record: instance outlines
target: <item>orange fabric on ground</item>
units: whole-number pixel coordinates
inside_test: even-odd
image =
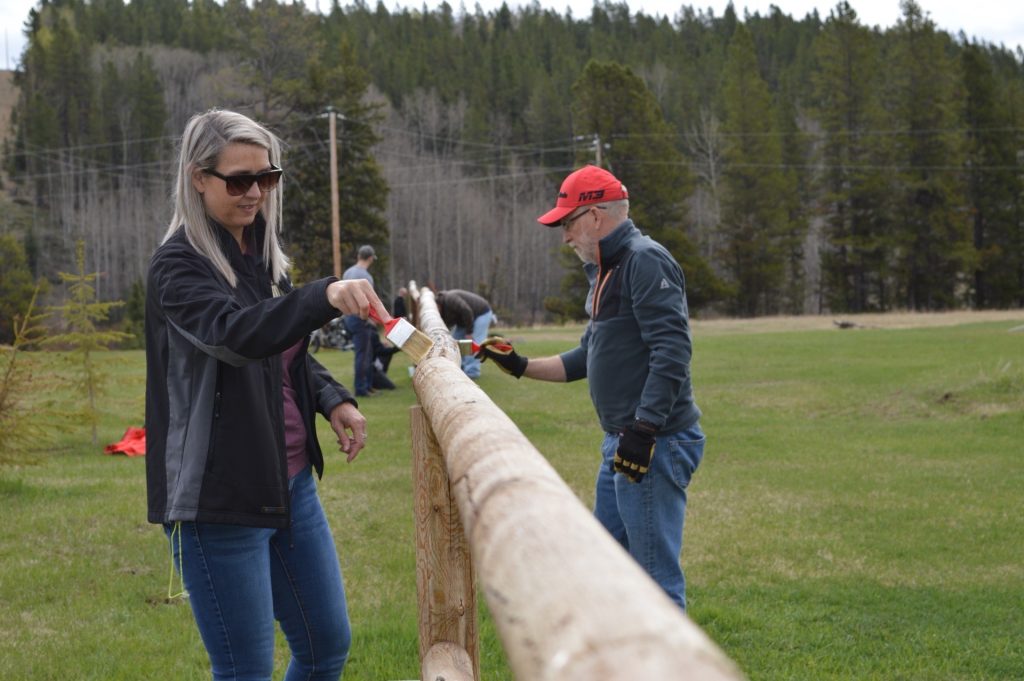
[[[104,450],[106,454],[122,453],[128,456],[140,456],[145,455],[145,429],[141,428],[129,427],[120,441],[106,446]]]

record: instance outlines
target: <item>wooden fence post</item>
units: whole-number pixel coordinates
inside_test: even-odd
[[[422,663],[422,679],[432,681],[440,675],[450,681],[480,679],[475,587],[472,563],[456,503],[451,494],[448,475],[439,444],[421,407],[413,405],[410,409],[411,434],[415,488],[416,566],[419,620],[419,652]],[[471,677],[457,671],[464,668],[466,660],[471,666]],[[462,650],[461,655],[452,651],[450,644],[455,644]],[[449,644],[432,651],[439,642]]]

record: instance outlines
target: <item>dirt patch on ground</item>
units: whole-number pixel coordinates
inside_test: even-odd
[[[739,333],[835,329],[844,327],[849,328],[899,329],[948,326],[987,322],[1016,322],[1024,325],[1024,310],[996,310],[992,311],[962,311],[923,313],[907,312],[895,312],[874,314],[785,316],[736,319],[692,320],[693,329],[698,332]]]

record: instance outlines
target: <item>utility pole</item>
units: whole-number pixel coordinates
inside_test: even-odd
[[[595,157],[594,165],[598,167],[603,167],[602,162],[602,150],[606,148],[610,148],[610,144],[602,144],[599,133],[592,133],[591,148],[593,150]],[[573,138],[576,141],[581,142],[587,139],[585,135],[579,135]]]
[[[336,125],[337,114],[332,106],[328,106],[330,157],[330,182],[331,204],[332,240],[333,263],[334,275],[338,280],[342,277],[341,265],[340,238],[340,206],[338,186],[338,164]]]

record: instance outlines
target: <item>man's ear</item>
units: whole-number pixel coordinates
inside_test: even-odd
[[[205,191],[205,185],[206,175],[199,167],[193,167],[191,174],[191,181],[193,186],[198,193],[203,194]]]

